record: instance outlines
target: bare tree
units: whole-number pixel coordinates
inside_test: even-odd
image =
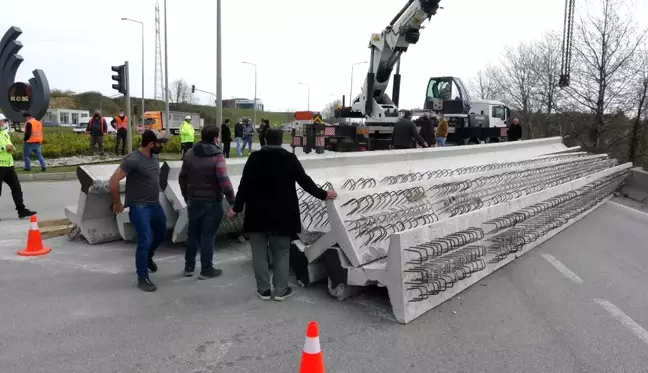
[[[626,143],[627,131],[617,131],[613,134],[610,130],[611,125],[616,122],[617,117],[628,110],[630,86],[638,73],[635,55],[645,36],[645,31],[637,32],[634,21],[628,16],[623,16],[623,10],[627,9],[625,0],[597,0],[600,4],[600,10],[594,14],[589,14],[575,24],[574,57],[574,67],[571,87],[567,91],[575,105],[593,115],[593,122],[582,124],[572,131],[587,148],[596,152],[611,148],[620,143]]]
[[[534,47],[528,43],[523,42],[515,47],[507,47],[504,52],[501,58],[501,67],[495,71],[495,79],[497,83],[496,91],[500,92],[502,100],[508,103],[518,114],[523,126],[531,138],[535,138],[534,127],[534,113],[541,108],[537,99],[536,88],[539,79],[534,68],[534,55],[533,51]]]
[[[175,103],[194,103],[194,98],[190,87],[184,79],[179,79],[172,82],[170,87],[169,98],[170,102]]]
[[[337,99],[333,101],[329,103],[328,103],[322,111],[322,115],[325,121],[326,120],[331,120],[335,118],[335,111],[337,108],[342,106],[342,104],[341,100]]]
[[[641,124],[648,116],[648,50],[644,50],[640,55],[639,61],[640,65],[638,78],[636,82],[635,92],[636,96],[635,100],[636,104],[636,116],[633,121],[632,128],[629,150],[629,160],[636,163],[638,156],[638,149],[642,148],[643,150],[640,155],[645,158],[648,144],[645,140],[646,130]]]
[[[536,78],[535,96],[538,101],[539,111],[546,115],[545,124],[546,127],[539,129],[538,135],[545,136],[556,133],[562,137],[564,134],[562,122],[554,115],[558,108],[562,93],[558,86],[561,66],[561,43],[560,36],[555,33],[545,33],[538,42],[534,43],[532,48],[533,58],[532,68]]]
[[[485,100],[493,100],[498,99],[497,84],[496,80],[497,72],[495,68],[489,65],[484,69],[479,70],[475,76],[469,80],[468,85],[471,96],[478,99]]]

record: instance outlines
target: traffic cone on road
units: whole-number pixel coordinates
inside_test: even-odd
[[[302,355],[299,373],[324,373],[324,368],[323,357],[320,345],[319,338],[318,325],[315,321],[310,321],[307,326],[305,342]]]
[[[52,248],[44,247],[36,216],[32,215],[30,219],[30,229],[28,233],[27,242],[26,247],[22,250],[17,252],[18,255],[25,256],[38,256],[48,254]]]

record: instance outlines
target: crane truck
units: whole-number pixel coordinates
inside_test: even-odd
[[[401,80],[400,67],[401,58],[411,45],[417,43],[426,20],[430,20],[440,8],[440,0],[409,0],[381,33],[372,34],[369,44],[370,54],[369,67],[361,94],[351,99],[350,106],[341,108],[335,111],[337,124],[322,129],[322,125],[316,126],[315,135],[308,138],[324,138],[325,149],[335,151],[382,150],[389,148],[394,124],[400,119],[401,113],[398,107]],[[496,101],[472,101],[467,89],[459,78],[451,77],[434,77],[429,80],[424,109],[417,111],[415,115],[433,114],[445,117],[449,123],[449,140],[461,144],[499,141],[505,137],[508,119],[510,111],[504,103]],[[392,97],[386,92],[394,69],[395,69]],[[292,143],[308,143],[300,139]]]

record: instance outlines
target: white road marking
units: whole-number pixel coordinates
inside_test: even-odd
[[[646,344],[648,344],[648,331],[647,331],[633,320],[626,314],[612,303],[606,300],[602,299],[595,299],[593,300],[606,310],[611,316],[619,321],[623,324],[637,337]]]
[[[582,284],[584,281],[577,275],[569,269],[563,264],[553,256],[549,254],[543,253],[542,256],[560,272],[566,277],[572,281],[578,284]]]

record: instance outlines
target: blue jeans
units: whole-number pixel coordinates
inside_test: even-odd
[[[446,137],[436,137],[437,146],[441,147],[445,147],[446,145]]]
[[[242,156],[242,139],[241,137],[237,137],[235,138],[236,146],[236,153],[238,157]]]
[[[189,222],[188,229],[188,235],[186,243],[185,268],[191,270],[195,268],[196,260],[196,256],[199,246],[201,255],[201,272],[204,272],[213,267],[213,249],[214,237],[222,221],[224,214],[223,205],[222,201],[212,200],[208,200],[190,199],[188,203],[188,218]]]
[[[136,269],[138,278],[143,279],[148,278],[148,261],[153,258],[155,251],[160,244],[164,241],[166,233],[166,217],[160,204],[148,205],[143,205],[133,205],[129,207],[129,218],[135,229],[137,242],[136,251]]]
[[[30,157],[31,153],[35,153],[36,157],[40,164],[42,169],[45,169],[46,167],[45,159],[43,158],[41,150],[41,143],[24,143],[23,150],[24,169],[29,171],[30,167]]]
[[[244,150],[246,146],[247,145],[248,145],[248,149],[250,153],[252,150],[252,136],[247,136],[243,138],[243,145],[242,150]]]

